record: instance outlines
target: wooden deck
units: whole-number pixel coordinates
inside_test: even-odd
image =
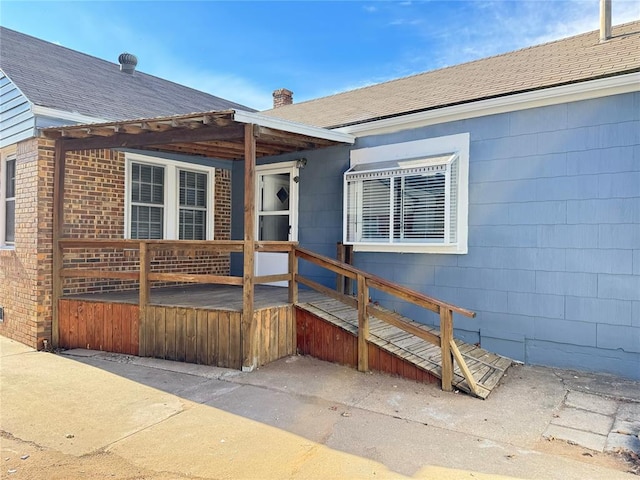
[[[395,357],[399,358],[436,377],[441,379],[441,352],[440,348],[398,328],[388,324],[370,315],[369,342]],[[512,364],[511,360],[487,351],[475,345],[456,339],[455,342],[461,353],[477,384],[479,397],[485,399],[497,385],[507,369]],[[328,322],[357,337],[358,327],[358,310],[316,292],[301,292],[298,307]],[[455,388],[473,394],[456,361],[453,383]],[[400,317],[405,321],[432,333],[439,334],[437,329],[415,322],[405,317]]]
[[[224,319],[231,318],[230,325],[239,328],[242,305],[242,289],[235,285],[195,285],[152,289],[150,297],[150,317],[155,324],[147,332],[147,355],[164,358],[238,368],[239,355],[224,355],[228,351],[233,353],[232,342],[227,346],[226,336],[234,338],[240,335],[224,335],[225,330],[218,326],[212,338],[209,324],[208,340],[203,340],[199,327],[198,311],[210,311]],[[330,334],[323,332],[324,337],[315,348],[301,349],[302,336],[292,337],[283,326],[274,334],[270,322],[277,317],[275,310],[290,306],[286,288],[257,285],[255,289],[255,307],[258,323],[271,332],[260,341],[262,354],[266,361],[273,361],[283,355],[269,352],[294,353],[298,342],[298,350],[324,359],[357,367],[358,309],[311,290],[300,290],[297,307],[339,329]],[[395,374],[420,381],[437,381],[442,377],[441,348],[370,315],[369,344],[376,347],[370,349],[370,368]],[[486,398],[497,385],[511,363],[508,359],[457,339],[455,342],[477,384],[477,397]],[[173,343],[165,344],[167,317],[174,309],[179,313],[186,309],[186,318],[195,317],[192,335],[185,334],[197,346],[193,349],[185,349],[186,354],[173,354]],[[104,304],[104,311],[111,311],[110,305],[138,305],[138,290],[67,296],[63,299],[84,302],[79,307],[79,311],[90,312],[90,304],[97,302]],[[473,394],[458,365],[455,361],[453,386],[462,391]],[[439,335],[439,330],[393,314],[420,329]],[[70,334],[74,335],[73,319],[77,321],[83,314],[74,312],[72,303]],[[211,347],[216,342],[220,344],[221,339],[226,341],[223,346]],[[89,319],[100,317],[96,314],[88,314]],[[127,328],[123,323],[119,329],[126,332]],[[82,321],[76,328],[82,333]],[[198,342],[209,345],[200,349]],[[283,348],[273,347],[283,342]],[[79,346],[83,344],[79,335]],[[225,317],[222,312],[229,312]]]

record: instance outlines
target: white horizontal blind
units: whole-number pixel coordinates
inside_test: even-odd
[[[449,167],[449,194],[447,199],[449,203],[449,230],[449,243],[457,243],[458,218],[458,211],[459,197],[458,193],[459,189],[459,157],[456,156],[450,164]]]
[[[406,168],[397,168],[382,170],[364,170],[363,165],[345,174],[346,189],[346,241],[353,243],[405,243],[409,244],[446,243],[455,242],[457,201],[457,172],[456,157],[453,161]],[[452,155],[447,155],[446,160],[452,159]],[[447,186],[450,190],[447,196]]]
[[[426,240],[444,240],[445,204],[445,173],[441,172],[434,175],[406,176],[397,178],[396,185],[397,193],[395,197],[401,199],[401,221],[396,223],[397,228],[394,232],[394,240],[404,242],[418,242]]]
[[[163,239],[164,194],[164,178],[165,172],[163,167],[135,163],[131,163],[131,212],[130,217],[131,239]]]
[[[179,240],[202,240],[206,239],[207,194],[207,174],[181,170],[179,170]]]

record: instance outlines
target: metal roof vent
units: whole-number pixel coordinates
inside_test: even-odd
[[[120,71],[130,74],[134,73],[138,61],[136,56],[132,54],[128,53],[123,53],[119,55],[118,60],[120,64]]]

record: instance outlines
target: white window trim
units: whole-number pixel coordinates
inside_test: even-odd
[[[389,243],[355,243],[347,240],[347,182],[343,182],[344,193],[343,200],[343,243],[353,245],[354,251],[369,252],[431,253],[448,254],[466,254],[468,250],[468,202],[469,156],[470,133],[452,135],[353,150],[350,155],[350,167],[363,164],[374,164],[378,162],[401,161],[453,152],[458,155],[458,187],[457,240],[456,244],[411,244]]]
[[[207,174],[207,213],[206,240],[214,240],[215,222],[215,168],[184,162],[132,153],[126,153],[125,172],[125,238],[131,239],[131,227],[130,223],[131,209],[131,163],[138,163],[164,167],[165,176],[164,189],[164,217],[163,234],[165,240],[179,240],[179,194],[178,171],[181,170]]]
[[[16,146],[13,145],[0,150],[0,249],[5,249],[10,250],[15,249],[15,242],[10,244],[6,244],[6,187],[5,183],[6,179],[6,164],[8,160],[16,160]],[[17,196],[17,184],[16,187],[16,196],[14,200]],[[16,170],[17,168],[17,160],[16,162]],[[16,205],[16,213],[17,211],[17,203]]]

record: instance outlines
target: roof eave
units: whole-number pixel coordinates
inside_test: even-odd
[[[634,70],[620,74],[577,82],[562,84],[515,92],[504,95],[471,100],[454,104],[443,105],[381,117],[329,127],[334,131],[353,134],[359,136],[391,132],[411,128],[513,111],[618,94],[640,91],[640,70]]]

